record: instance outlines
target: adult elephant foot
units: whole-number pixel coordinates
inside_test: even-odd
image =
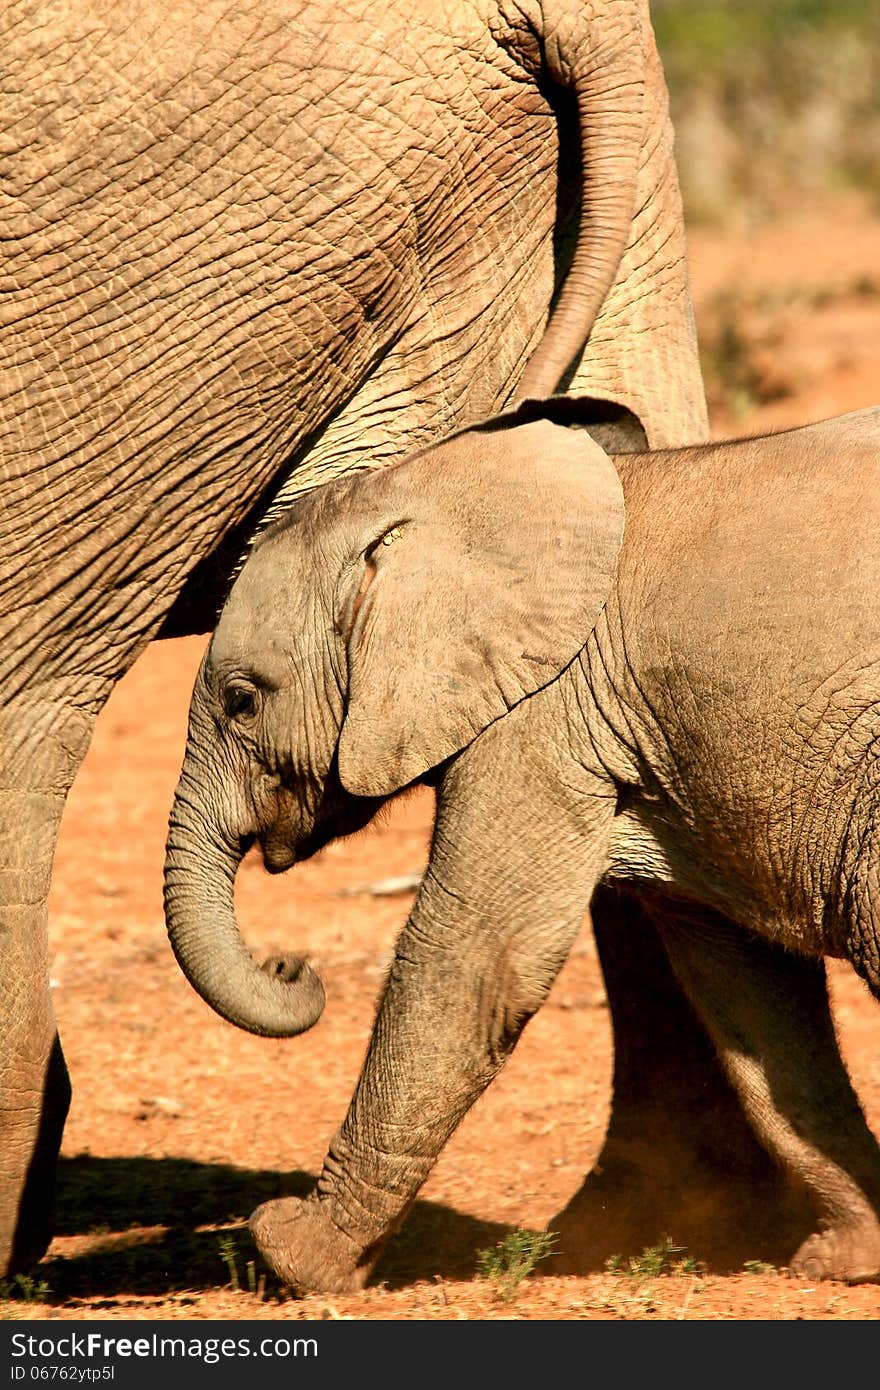
[[[10,700],[0,716],[0,826],[2,865],[0,872],[0,1027],[4,1051],[0,1064],[0,1277],[34,1263],[45,1251],[51,1237],[56,1161],[70,1098],[70,1088],[50,998],[47,903],[53,855],[66,795],[89,741],[94,716],[53,701],[35,703],[26,708]]]
[[[24,1126],[11,1123],[9,1114],[2,1121],[3,1152],[7,1157],[2,1176],[2,1191],[22,1191],[19,1203],[10,1202],[8,1219],[3,1232],[2,1260],[7,1275],[31,1267],[45,1254],[52,1237],[52,1221],[54,1213],[57,1159],[71,1096],[71,1088],[59,1038],[54,1034],[42,1083],[37,1083],[36,1094],[43,1098],[37,1121],[26,1113]],[[26,1161],[23,1186],[21,1171]]]
[[[13,1046],[6,1054],[0,1074],[0,1278],[32,1266],[45,1252],[51,1239],[54,1212],[56,1165],[71,1094],[67,1070],[57,1033],[47,983],[41,991],[35,991],[31,980],[31,993],[26,998],[27,1008],[14,1014]]]
[[[667,1237],[714,1269],[735,1269],[751,1258],[784,1265],[816,1223],[811,1206],[788,1183],[757,1138],[720,1063],[716,1049],[681,988],[655,926],[644,905],[623,889],[602,885],[595,892],[591,908],[593,926],[608,993],[615,1048],[612,1109],[607,1135],[596,1165],[577,1194],[549,1225],[557,1234],[557,1253],[540,1267],[544,1273],[581,1273],[602,1268],[608,1257],[636,1255]]]
[[[337,1226],[329,1216],[329,1204],[315,1197],[304,1199],[286,1198],[265,1202],[250,1217],[249,1229],[262,1257],[282,1282],[295,1292],[349,1293],[359,1291],[366,1281],[376,1258],[364,1254],[364,1248]]]

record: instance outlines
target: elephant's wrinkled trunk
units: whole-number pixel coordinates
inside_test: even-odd
[[[636,200],[639,166],[644,140],[645,44],[651,40],[644,27],[642,3],[619,0],[614,9],[619,12],[614,32],[606,35],[596,20],[586,37],[574,42],[574,33],[547,46],[544,57],[553,80],[573,92],[577,106],[581,168],[581,206],[576,243],[571,262],[542,339],[528,363],[509,404],[515,405],[530,397],[541,398],[555,393],[580,359],[604,300],[613,284],[630,237]]]
[[[201,797],[185,766],[178,786],[170,820],[165,871],[165,908],[168,931],[173,951],[188,981],[207,1003],[226,1020],[247,1031],[269,1037],[288,1037],[304,1032],[316,1024],[324,1007],[324,991],[320,979],[306,962],[270,961],[261,969],[249,954],[239,932],[234,909],[234,881],[245,847],[229,844],[202,809]]]

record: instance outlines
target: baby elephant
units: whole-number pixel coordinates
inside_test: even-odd
[[[765,438],[646,454],[608,455],[586,430],[538,418],[535,405],[383,469],[341,480],[308,495],[260,541],[236,582],[197,679],[185,762],[172,815],[166,872],[167,917],[173,947],[188,979],[214,1008],[241,1027],[277,1037],[308,1029],[320,1015],[324,991],[310,967],[297,961],[260,971],[241,942],[232,908],[235,869],[256,838],[268,869],[279,872],[368,821],[386,799],[420,778],[435,783],[439,800],[429,868],[395,954],[359,1084],[312,1197],[266,1203],[251,1224],[261,1253],[292,1288],[337,1291],[361,1286],[459,1120],[499,1070],[566,959],[588,906],[626,932],[627,902],[648,913],[759,1141],[815,1208],[815,1231],[792,1253],[791,1266],[810,1278],[870,1279],[880,1274],[880,1156],[836,1049],[821,957],[846,957],[877,994],[880,985],[880,408]],[[575,1260],[581,1233],[577,1197],[556,1222],[562,1255]]]

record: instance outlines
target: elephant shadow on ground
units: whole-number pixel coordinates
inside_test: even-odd
[[[57,1236],[76,1240],[64,1253],[51,1254],[39,1265],[38,1276],[48,1287],[47,1301],[58,1304],[69,1298],[116,1298],[125,1294],[156,1297],[231,1287],[280,1296],[282,1287],[263,1266],[245,1226],[249,1215],[260,1202],[286,1195],[304,1197],[316,1182],[308,1172],[246,1169],[179,1158],[99,1158],[83,1155],[60,1161],[55,1229]],[[612,1255],[617,1259],[646,1254],[673,1231],[679,1249],[695,1256],[708,1273],[733,1273],[750,1258],[780,1267],[811,1229],[813,1220],[803,1200],[777,1179],[769,1184],[758,1181],[723,1213],[675,1198],[672,1210],[635,1199],[631,1189],[612,1191],[593,1174],[573,1202],[585,1219],[586,1245],[568,1258],[552,1260],[538,1272],[583,1274],[605,1270]],[[442,1204],[417,1199],[383,1256],[373,1279],[393,1290],[433,1279],[468,1280],[475,1276],[479,1251],[496,1246],[513,1227],[479,1219]],[[767,1213],[767,1230],[757,1216]]]
[[[243,1222],[259,1203],[282,1195],[305,1196],[315,1183],[313,1174],[244,1169],[177,1158],[97,1158],[84,1155],[59,1162],[55,1235],[82,1238],[70,1253],[50,1255],[39,1266],[39,1276],[48,1286],[50,1303],[73,1297],[161,1296],[188,1290],[197,1291],[231,1286],[254,1290],[265,1272]],[[477,1252],[503,1238],[509,1227],[476,1218],[430,1201],[416,1201],[398,1235],[391,1241],[375,1278],[393,1289],[431,1278],[467,1279],[474,1276]],[[269,1296],[279,1287],[270,1274],[264,1281]]]

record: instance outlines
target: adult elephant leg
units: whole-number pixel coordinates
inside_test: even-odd
[[[538,770],[505,741],[500,727],[517,718],[517,710],[478,739],[445,774],[441,784],[431,862],[410,920],[402,933],[361,1076],[345,1122],[332,1140],[316,1190],[304,1203],[291,1198],[266,1203],[255,1212],[250,1225],[261,1252],[282,1279],[299,1290],[341,1291],[364,1283],[386,1239],[401,1220],[454,1128],[503,1065],[529,1017],[540,1007],[580,928],[613,817],[613,798],[596,796],[578,815],[570,795],[577,768]],[[542,827],[553,826],[553,845],[541,844]],[[585,824],[592,820],[592,835],[585,839]]]
[[[33,1262],[44,1252],[51,1236],[56,1161],[70,1098],[70,1089],[49,991],[47,906],[53,855],[66,795],[90,739],[94,715],[68,709],[60,703],[44,702],[37,705],[11,704],[0,719],[0,830],[3,851],[0,872],[0,964],[3,1053],[0,1065],[0,1270],[8,1272]]]
[[[557,1234],[558,1253],[543,1267],[546,1273],[581,1273],[601,1268],[611,1255],[634,1255],[668,1236],[717,1269],[739,1268],[747,1258],[783,1262],[810,1227],[811,1209],[789,1186],[756,1137],[705,1027],[683,992],[654,921],[635,895],[614,886],[600,885],[591,904],[594,932],[607,987],[614,1038],[613,1098],[608,1130],[598,1160],[579,1191],[549,1225]]]
[[[715,1043],[726,1072],[759,1139],[789,1178],[805,1192],[814,1210],[810,1236],[788,1249],[784,1262],[807,1279],[832,1278],[855,1282],[880,1278],[880,1148],[867,1125],[838,1048],[828,1001],[823,962],[795,956],[722,918],[708,914],[700,919],[677,919],[663,927],[663,936],[675,969]]]

